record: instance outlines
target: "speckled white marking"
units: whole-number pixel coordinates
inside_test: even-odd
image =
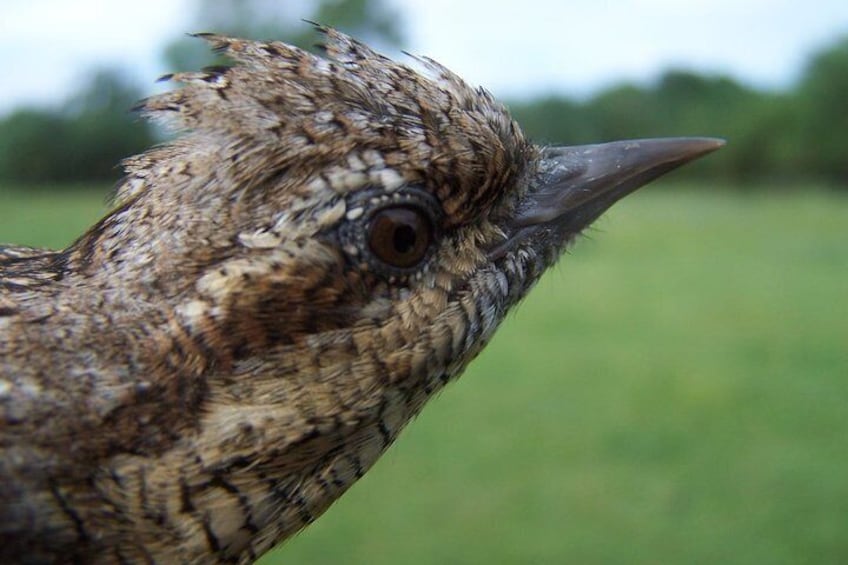
[[[335,205],[321,212],[319,216],[316,219],[318,226],[323,228],[334,224],[340,220],[345,214],[346,208],[346,204],[343,200],[339,200]]]
[[[347,212],[346,217],[349,220],[355,220],[363,215],[365,209],[361,207],[357,207],[352,209]]]
[[[250,234],[245,232],[238,234],[238,241],[244,246],[250,248],[257,248],[264,249],[276,247],[281,243],[282,239],[279,233],[271,232],[263,230],[259,230]]]
[[[403,177],[393,169],[383,169],[377,173],[379,184],[383,186],[386,191],[391,192],[395,191],[405,185],[405,181]]]

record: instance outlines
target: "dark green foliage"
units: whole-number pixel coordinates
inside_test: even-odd
[[[597,138],[597,128],[582,105],[563,97],[549,96],[529,103],[509,105],[514,117],[521,123],[522,127],[537,143],[550,144],[571,144],[588,143]]]
[[[87,87],[59,109],[44,109],[28,108],[15,111],[0,121],[0,181],[30,184],[57,182],[114,181],[122,174],[118,165],[122,158],[140,152],[153,143],[153,137],[148,126],[128,110],[140,97],[140,91],[116,71],[102,70],[94,74]]]
[[[796,124],[798,136],[798,152],[801,157],[802,165],[808,172],[820,173],[829,180],[848,185],[848,36],[831,49],[819,53],[811,61],[807,68],[797,93],[798,117]]]

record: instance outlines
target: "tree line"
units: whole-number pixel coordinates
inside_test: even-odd
[[[610,88],[583,102],[559,96],[510,104],[511,110],[528,135],[537,141],[559,144],[573,144],[641,137],[701,135],[725,137],[729,145],[716,155],[688,166],[678,174],[694,180],[721,181],[742,187],[758,185],[796,185],[803,182],[827,183],[848,191],[848,40],[847,36],[810,58],[797,82],[786,91],[772,92],[753,89],[729,77],[702,75],[688,71],[670,70],[649,86],[623,84]]]
[[[650,85],[621,84],[602,91],[582,102],[559,94],[507,103],[528,136],[535,141],[550,144],[576,144],[654,136],[699,135],[725,137],[730,145],[713,157],[693,164],[679,174],[692,181],[722,182],[737,187],[780,184],[790,186],[805,182],[827,183],[848,191],[848,36],[811,56],[798,81],[791,88],[777,92],[757,90],[728,77],[704,75],[684,70],[670,70]],[[141,88],[127,76],[113,70],[96,71],[87,86],[58,108],[22,108],[0,118],[0,183],[36,185],[112,182],[122,174],[117,164],[123,157],[137,153],[162,140],[161,134],[128,110],[141,96]],[[389,47],[401,44],[400,19],[379,0],[325,0],[316,4],[314,18]],[[201,26],[254,37],[268,37],[269,26],[283,31],[282,38],[302,44],[315,39],[304,33],[304,24],[257,17],[265,26],[260,30],[250,27],[244,7],[262,1],[208,0],[200,3]],[[208,55],[197,42],[175,41],[164,51],[173,68],[200,68]]]

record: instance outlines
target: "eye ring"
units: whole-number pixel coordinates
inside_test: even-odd
[[[427,191],[417,186],[408,185],[390,194],[379,188],[367,189],[350,196],[347,201],[348,214],[354,213],[342,226],[338,233],[339,242],[351,260],[361,268],[375,273],[397,283],[426,271],[440,237],[444,213],[437,199]]]

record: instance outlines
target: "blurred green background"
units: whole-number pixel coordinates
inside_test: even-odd
[[[730,139],[724,150],[623,201],[601,219],[512,315],[470,370],[430,405],[368,475],[311,528],[264,558],[261,563],[770,563],[848,563],[848,33],[808,57],[792,86],[779,91],[756,90],[734,78],[672,68],[651,83],[614,85],[583,99],[554,94],[509,103],[530,137],[543,142],[574,143],[663,135],[710,134]],[[164,138],[125,110],[142,94],[131,78],[113,69],[98,69],[87,85],[58,106],[19,108],[0,117],[0,242],[61,247],[107,210],[106,193],[119,174],[116,161]],[[389,45],[403,45],[402,11],[375,0],[317,2],[311,18]],[[306,45],[316,39],[308,28],[251,13],[262,2],[198,2],[197,27],[266,38],[275,34]],[[213,62],[198,45],[178,38],[161,49],[174,68],[194,68]]]

